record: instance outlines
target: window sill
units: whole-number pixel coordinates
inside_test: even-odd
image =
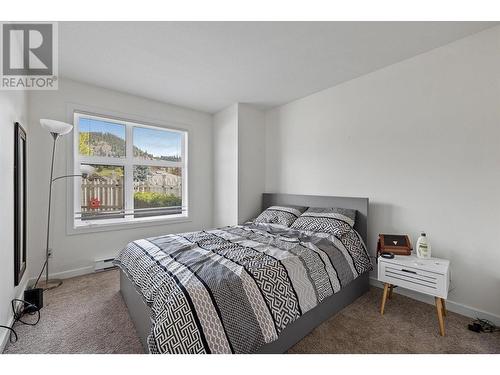
[[[76,221],[68,225],[67,235],[73,235],[98,232],[111,231],[148,227],[152,226],[173,224],[190,222],[192,221],[187,214],[182,214],[178,215],[171,215],[168,217],[161,216],[129,219],[116,219],[85,221]]]

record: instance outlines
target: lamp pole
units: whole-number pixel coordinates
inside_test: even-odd
[[[55,153],[57,140],[59,137],[59,133],[51,132],[53,139],[52,154],[51,159],[50,178],[49,182],[48,205],[47,217],[46,238],[46,257],[44,265],[40,274],[35,284],[35,288],[45,267],[45,281],[42,285],[43,289],[46,290],[54,289],[62,284],[62,280],[49,280],[49,266],[50,244],[50,233],[51,211],[51,206],[52,188],[54,180],[53,176],[55,157]]]
[[[46,285],[46,289],[51,289],[49,282],[49,252],[50,232],[51,210],[51,202],[53,179],[53,174],[55,158],[55,153],[57,140],[59,136],[57,133],[51,133],[53,138],[53,142],[51,162],[50,179],[49,191],[48,202],[48,217],[47,221],[46,244],[46,277],[45,281]],[[58,286],[62,284],[61,282],[54,287]]]

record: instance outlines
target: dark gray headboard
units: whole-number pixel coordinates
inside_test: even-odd
[[[356,229],[363,239],[366,245],[367,241],[367,233],[368,211],[369,202],[368,198],[344,197],[322,196],[286,194],[274,193],[264,193],[262,208],[263,210],[274,205],[293,205],[313,207],[333,207],[354,209],[357,210],[356,220],[354,228]]]

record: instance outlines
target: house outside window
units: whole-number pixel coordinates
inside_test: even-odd
[[[76,180],[74,186],[74,228],[130,223],[153,220],[167,220],[188,217],[187,192],[187,131],[172,129],[131,121],[74,111],[74,174],[83,174],[82,180]]]

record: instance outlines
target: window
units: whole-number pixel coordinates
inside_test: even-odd
[[[74,144],[74,174],[83,174],[82,180],[76,180],[74,191],[74,227],[122,223],[171,218],[187,217],[186,151],[187,139],[187,132],[148,125],[130,121],[74,112],[75,129]]]

